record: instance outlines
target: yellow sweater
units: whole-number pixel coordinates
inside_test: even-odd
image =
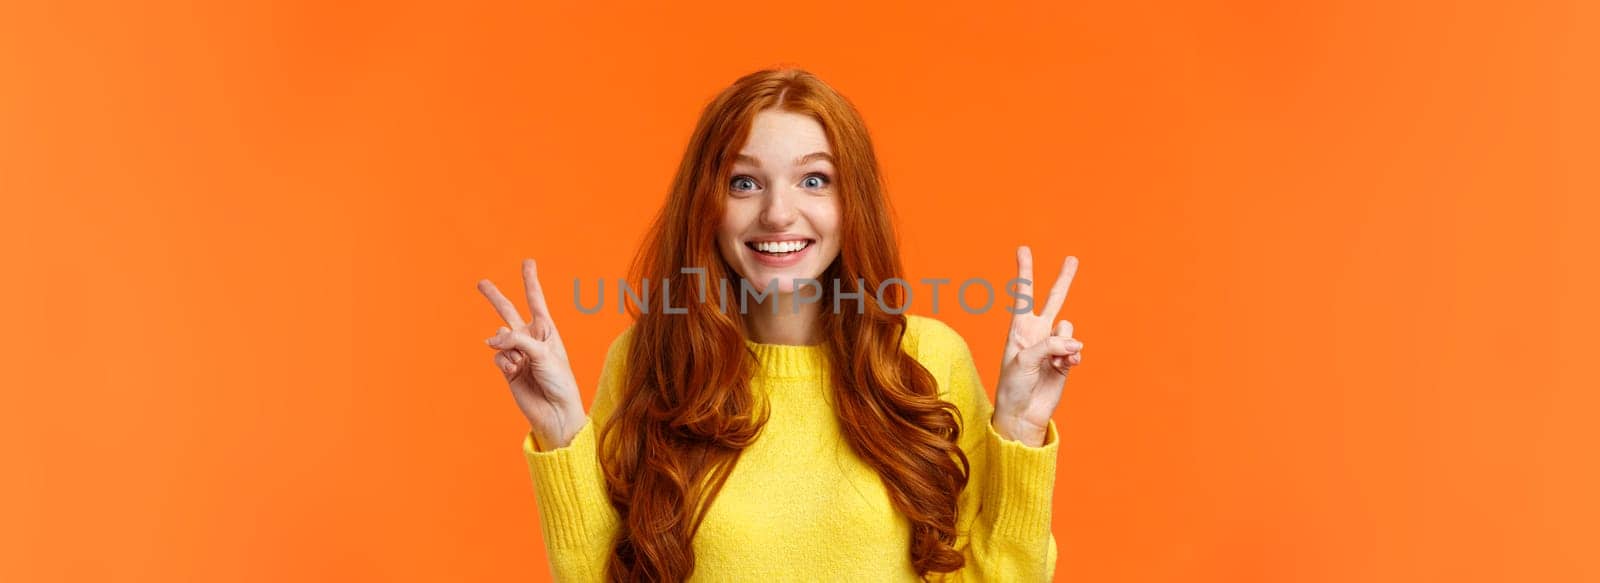
[[[692,542],[697,564],[689,581],[919,581],[909,557],[910,523],[892,505],[879,476],[856,455],[845,440],[831,403],[827,355],[820,346],[763,344],[748,341],[760,362],[750,387],[766,398],[771,417],[756,442],[744,451]],[[956,548],[966,555],[966,567],[955,573],[933,575],[933,581],[1047,581],[1053,576],[1057,551],[1050,524],[1057,451],[1056,427],[1051,423],[1044,446],[1035,448],[998,436],[990,422],[993,409],[963,338],[940,320],[910,315],[904,348],[936,377],[943,398],[960,408],[963,428],[959,444],[971,463],[971,479],[959,499]],[[601,581],[620,520],[608,501],[596,450],[596,431],[615,408],[614,398],[624,367],[630,326],[610,344],[588,422],[568,446],[540,452],[529,433],[522,445],[531,471],[552,570],[557,581]]]

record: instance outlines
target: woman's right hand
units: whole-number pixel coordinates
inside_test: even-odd
[[[539,449],[547,451],[568,445],[587,420],[575,378],[561,339],[548,310],[533,259],[524,259],[522,266],[525,291],[531,318],[525,325],[515,306],[487,279],[478,281],[478,289],[489,301],[505,323],[494,336],[484,340],[495,351],[494,362],[505,378],[518,405],[529,422]]]

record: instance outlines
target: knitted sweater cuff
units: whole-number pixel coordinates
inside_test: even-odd
[[[1050,421],[1044,444],[1038,447],[1031,447],[1020,442],[1003,438],[988,424],[987,452],[990,460],[990,482],[993,486],[985,494],[984,506],[995,510],[995,531],[997,535],[1027,540],[1042,540],[1050,534],[1052,503],[1059,442],[1055,422]]]
[[[572,548],[589,545],[597,537],[606,536],[615,526],[616,517],[610,506],[602,470],[598,461],[596,436],[592,420],[582,427],[568,446],[546,451],[539,450],[531,432],[523,439],[523,448],[535,487],[543,533],[548,544],[556,548]]]

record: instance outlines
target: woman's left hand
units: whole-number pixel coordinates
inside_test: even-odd
[[[1072,338],[1073,326],[1069,321],[1054,322],[1067,295],[1078,266],[1077,257],[1067,256],[1040,314],[1033,314],[1032,285],[1033,279],[1031,249],[1022,245],[1017,252],[1019,278],[1027,283],[1017,283],[1015,304],[998,383],[993,423],[996,432],[1003,437],[1036,447],[1043,445],[1052,415],[1060,401],[1069,369],[1081,363],[1082,342]]]

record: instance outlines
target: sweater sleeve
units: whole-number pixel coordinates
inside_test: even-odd
[[[616,392],[622,379],[630,328],[617,337],[608,348],[599,382],[590,408],[589,419],[567,446],[546,451],[540,451],[531,431],[524,436],[522,447],[531,473],[541,520],[541,527],[554,580],[562,582],[602,582],[620,520],[610,503],[602,470],[598,457],[598,432],[616,407]]]
[[[1057,547],[1051,528],[1052,503],[1059,441],[1054,421],[1048,425],[1044,444],[1036,448],[1000,436],[992,426],[993,407],[985,390],[966,342],[945,324],[935,324],[948,334],[938,334],[935,344],[949,366],[947,375],[948,398],[961,412],[962,429],[960,445],[970,464],[969,483],[958,498],[956,549],[962,552],[966,560],[961,570],[946,574],[939,581],[1051,581],[1056,567]]]

